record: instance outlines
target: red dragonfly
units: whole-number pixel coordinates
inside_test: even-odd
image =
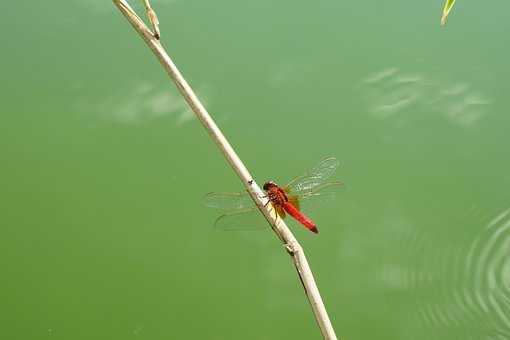
[[[316,224],[307,216],[301,210],[301,202],[308,202],[309,199],[316,198],[311,201],[317,201],[317,198],[322,198],[318,201],[331,198],[335,193],[330,189],[335,189],[343,183],[336,181],[326,181],[336,170],[339,164],[338,160],[332,156],[324,159],[304,174],[295,178],[286,185],[282,187],[271,181],[266,182],[263,187],[266,193],[268,200],[278,217],[285,218],[287,214],[294,218],[295,220],[314,233],[319,233]],[[207,194],[204,199],[204,204],[209,207],[222,209],[227,212],[220,216],[215,223],[215,227],[226,230],[232,230],[240,228],[247,228],[256,227],[264,224],[255,222],[253,217],[257,218],[257,208],[247,192],[227,193],[217,193],[213,192]]]

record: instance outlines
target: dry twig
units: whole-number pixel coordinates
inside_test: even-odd
[[[303,249],[285,223],[281,218],[276,218],[274,210],[267,207],[267,200],[264,193],[256,183],[232,147],[186,81],[159,41],[159,31],[157,18],[148,1],[144,0],[148,16],[155,32],[150,30],[125,0],[113,0],[114,3],[154,53],[191,108],[222,152],[231,166],[237,174],[261,212],[270,224],[273,230],[282,242],[293,261],[317,322],[324,338],[328,340],[337,339],[305,255]]]

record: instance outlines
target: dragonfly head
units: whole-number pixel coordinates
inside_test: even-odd
[[[271,188],[276,187],[277,187],[277,184],[272,181],[268,181],[263,185],[263,189],[267,191],[268,190]]]

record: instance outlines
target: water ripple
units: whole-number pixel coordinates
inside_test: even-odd
[[[510,209],[507,209],[494,218],[473,242],[471,246],[467,257],[465,271],[465,277],[468,282],[472,284],[472,291],[481,310],[482,311],[491,315],[491,322],[498,334],[510,335],[510,301],[509,297],[510,293],[508,269],[510,265],[510,259],[508,255],[510,248]]]
[[[417,289],[427,287],[435,293],[419,302],[418,309],[423,321],[427,326],[447,332],[451,339],[454,333],[460,338],[471,337],[475,338],[506,339],[510,338],[510,259],[508,255],[510,248],[510,208],[499,214],[487,223],[486,227],[480,231],[467,247],[449,247],[437,246],[436,252],[430,253],[431,248],[426,250],[427,255],[426,262],[416,269],[409,282],[410,288]],[[435,268],[431,277],[427,268]]]

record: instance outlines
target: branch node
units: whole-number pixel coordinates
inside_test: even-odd
[[[285,243],[284,246],[287,252],[290,256],[294,257],[297,251],[297,249],[290,244],[289,243]]]

